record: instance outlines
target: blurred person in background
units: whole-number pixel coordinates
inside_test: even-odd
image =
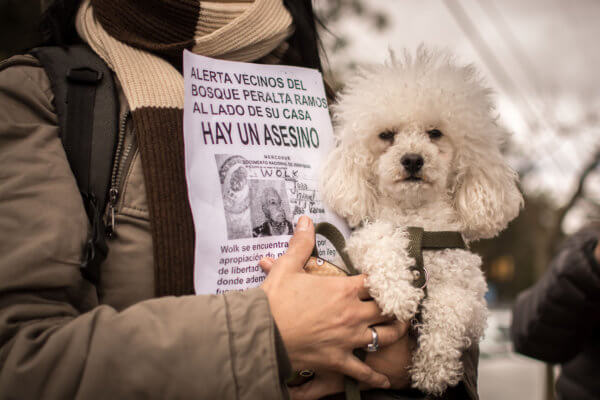
[[[535,285],[519,295],[514,305],[511,336],[516,352],[553,364],[561,364],[561,372],[556,384],[556,392],[559,400],[600,400],[600,245],[597,240],[600,236],[600,222],[588,226],[567,239],[551,262],[547,271]]]

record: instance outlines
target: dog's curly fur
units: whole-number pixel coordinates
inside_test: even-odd
[[[459,66],[446,53],[429,51],[421,46],[413,59],[407,52],[401,60],[393,58],[385,64],[364,69],[348,82],[334,108],[334,119],[338,144],[326,162],[321,175],[323,200],[356,229],[348,241],[347,250],[355,265],[368,276],[367,281],[372,296],[386,314],[394,314],[400,320],[411,320],[423,298],[423,290],[412,287],[413,276],[408,268],[415,263],[407,254],[408,236],[405,227],[417,225],[429,231],[459,231],[467,242],[497,235],[519,212],[524,200],[517,187],[517,174],[505,163],[499,147],[508,132],[498,124],[491,95],[472,66]],[[414,387],[435,395],[460,382],[463,374],[462,351],[480,339],[485,328],[487,312],[484,296],[486,289],[479,256],[463,249],[445,249],[437,251],[424,251],[424,263],[429,275],[428,296],[423,302],[422,324],[410,371]],[[416,172],[409,172],[401,161],[406,154],[420,155],[424,165]]]

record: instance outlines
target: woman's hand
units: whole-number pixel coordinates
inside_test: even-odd
[[[397,341],[383,348],[381,348],[376,352],[368,353],[365,362],[375,370],[387,376],[391,383],[391,388],[396,389],[400,389],[407,388],[410,383],[410,377],[408,370],[412,361],[412,353],[416,345],[416,341],[414,337],[408,334],[409,322],[403,322],[395,321],[391,324],[399,331],[401,338]],[[378,331],[380,327],[375,327]]]
[[[408,323],[403,323],[396,321],[391,324],[398,330],[401,337],[398,341],[385,347],[381,347],[377,352],[371,353],[367,353],[366,364],[375,370],[387,376],[390,380],[392,389],[400,389],[407,388],[410,383],[410,377],[408,371],[411,361],[413,349],[415,345],[415,339],[408,334]],[[344,391],[344,375],[328,371],[317,371],[315,377],[307,383],[297,386],[288,388],[292,400],[309,400],[318,399],[328,395],[339,393]],[[360,387],[361,390],[367,390],[373,387],[361,382]],[[381,326],[374,327],[379,331]]]
[[[352,349],[364,347],[373,340],[369,326],[388,322],[392,318],[382,316],[379,308],[374,301],[361,301],[369,298],[368,290],[364,287],[364,276],[360,275],[351,277],[330,277],[314,276],[304,273],[303,267],[311,253],[315,238],[314,227],[309,217],[303,216],[299,221],[286,253],[276,260],[262,259],[259,265],[269,273],[262,286],[269,300],[271,311],[280,332],[293,368],[297,370],[303,369],[326,370],[350,376],[373,387],[390,388],[390,381],[386,376],[375,371],[352,354]],[[396,342],[400,337],[400,331],[392,326],[381,326],[378,330],[380,346],[384,346]]]

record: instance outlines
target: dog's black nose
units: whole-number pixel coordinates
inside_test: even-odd
[[[424,163],[423,157],[418,154],[411,153],[409,154],[405,154],[401,159],[401,163],[407,172],[414,174],[418,172],[422,167]]]

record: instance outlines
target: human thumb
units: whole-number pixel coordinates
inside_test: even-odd
[[[315,235],[314,226],[311,219],[306,216],[301,216],[296,226],[294,234],[290,240],[288,249],[282,259],[286,269],[301,271],[306,263],[312,252],[315,242]]]
[[[270,273],[275,261],[272,257],[264,257],[259,261],[259,265],[266,274]]]

